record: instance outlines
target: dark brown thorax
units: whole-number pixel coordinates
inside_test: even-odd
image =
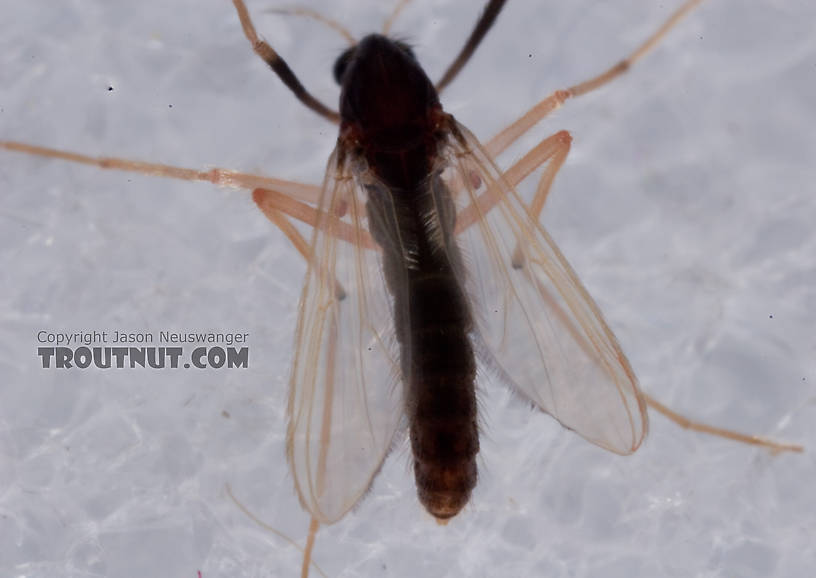
[[[371,168],[383,183],[398,190],[410,190],[429,175],[440,136],[439,128],[443,116],[437,93],[433,84],[417,62],[409,46],[381,35],[369,35],[339,57],[335,66],[335,76],[342,88],[340,98],[341,138],[359,150]]]

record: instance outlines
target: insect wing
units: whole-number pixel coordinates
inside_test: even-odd
[[[450,189],[456,191],[458,241],[468,263],[468,278],[465,283],[474,302],[474,319],[477,326],[476,345],[482,360],[522,396],[569,428],[593,443],[618,454],[629,454],[636,450],[647,432],[648,425],[645,401],[629,363],[598,308],[553,240],[536,219],[532,217],[515,190],[507,183],[477,139],[464,127],[453,121],[454,125],[445,156]]]
[[[319,205],[319,215],[312,242],[312,253],[301,298],[288,410],[287,452],[300,500],[304,507],[324,525],[339,520],[366,492],[389,450],[402,415],[401,388],[395,386],[399,371],[398,350],[393,336],[390,299],[382,277],[380,254],[367,232],[363,194],[353,181],[342,150],[338,147],[330,158]]]

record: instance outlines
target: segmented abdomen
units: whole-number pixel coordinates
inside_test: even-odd
[[[479,448],[477,418],[477,407],[474,381],[476,372],[474,354],[468,335],[471,328],[470,310],[458,282],[450,270],[431,272],[421,270],[410,273],[407,311],[409,318],[409,367],[404,363],[407,408],[414,461],[414,469],[419,499],[430,513],[440,519],[447,519],[457,514],[467,502],[477,480],[476,455]]]

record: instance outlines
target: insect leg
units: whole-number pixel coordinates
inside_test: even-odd
[[[486,149],[493,158],[505,150],[522,135],[570,98],[574,98],[593,91],[605,85],[624,73],[658,44],[679,21],[700,4],[704,0],[686,0],[663,24],[660,28],[633,52],[625,58],[604,72],[592,78],[565,89],[558,90],[539,102],[486,143]]]
[[[316,538],[316,534],[319,528],[319,522],[315,516],[312,516],[310,521],[309,532],[303,558],[301,572],[301,578],[308,578],[310,565],[313,564],[311,557]]]
[[[554,178],[566,159],[570,149],[572,139],[568,131],[561,131],[553,135],[549,136],[528,152],[518,161],[502,174],[502,181],[513,189],[538,168],[549,161],[549,163],[540,178],[536,193],[530,205],[530,212],[534,219],[537,219],[545,202]],[[477,201],[478,207],[471,205],[461,211],[457,216],[456,231],[461,232],[476,222],[482,212],[487,212],[501,200],[502,192],[495,187],[489,187],[486,191],[480,194]]]
[[[329,108],[308,92],[288,65],[271,46],[259,38],[243,0],[232,0],[237,12],[245,35],[252,45],[253,49],[268,65],[295,96],[299,100],[311,110],[335,124],[339,122],[339,114]]]
[[[253,194],[253,198],[260,209],[263,213],[290,241],[301,255],[309,262],[311,254],[309,244],[289,220],[286,216],[269,203],[264,203],[262,196],[263,190],[256,190]]]
[[[217,168],[202,170],[110,157],[94,157],[73,152],[36,146],[13,141],[0,141],[0,149],[93,166],[97,168],[139,173],[154,176],[184,180],[205,181],[221,186],[246,189],[253,189],[253,199],[266,217],[282,231],[305,259],[310,260],[309,244],[286,217],[291,217],[313,226],[318,222],[319,211],[309,203],[316,204],[322,188],[317,186]],[[359,242],[359,234],[356,239],[348,223],[338,222],[333,231],[340,238],[349,242]],[[365,236],[362,243],[367,247],[374,247],[373,240]],[[338,295],[344,291],[338,285]]]
[[[767,448],[775,453],[784,451],[803,452],[804,448],[800,445],[776,441],[762,436],[750,435],[714,426],[689,419],[666,406],[650,396],[643,393],[649,407],[660,413],[681,427],[687,429],[752,445],[756,445]]]
[[[327,578],[326,574],[318,564],[311,559],[311,553],[313,546],[313,539],[312,526],[315,522],[314,518],[310,524],[309,535],[306,546],[302,547],[294,540],[287,535],[262,520],[257,516],[245,505],[235,497],[229,484],[226,484],[225,489],[227,494],[233,502],[246,516],[260,527],[272,533],[293,546],[304,554],[304,562],[308,561],[309,565],[314,566],[321,576]],[[318,528],[314,528],[315,534]],[[308,570],[306,575],[308,577]]]
[[[139,173],[160,177],[196,181],[206,181],[220,186],[243,189],[267,188],[279,191],[284,195],[292,199],[297,199],[309,203],[316,203],[321,190],[318,186],[266,177],[219,168],[200,170],[112,157],[94,157],[74,152],[37,146],[13,141],[0,141],[0,149],[87,165],[105,169]]]
[[[278,201],[286,201],[287,197],[275,191],[262,189],[256,189],[253,193],[253,199],[260,210],[290,241],[307,262],[312,262],[313,253],[310,245],[289,220],[284,213],[291,204],[282,204]],[[303,205],[302,212],[309,217],[301,220],[313,226],[318,220],[319,211],[315,208]],[[338,298],[342,298],[347,293],[339,281],[335,280],[335,293]],[[352,243],[350,235],[346,240]]]
[[[253,191],[253,199],[261,210],[273,223],[277,224],[275,213],[279,212],[301,221],[313,227],[320,225],[331,231],[332,235],[346,242],[358,244],[367,249],[376,249],[377,245],[368,233],[360,230],[347,221],[343,220],[333,213],[325,213],[314,207],[293,198],[284,192],[273,189],[261,188]]]

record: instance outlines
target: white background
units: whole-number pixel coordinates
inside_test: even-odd
[[[808,453],[780,455],[683,431],[655,414],[646,444],[631,458],[609,455],[516,402],[496,383],[482,383],[483,431],[479,484],[467,509],[446,527],[438,526],[417,502],[407,445],[392,454],[360,508],[319,534],[314,558],[330,577],[657,576],[811,577],[816,559],[816,395],[816,140],[816,4],[808,0],[709,0],[628,75],[596,94],[571,102],[499,161],[505,166],[538,140],[564,127],[574,134],[574,148],[555,185],[543,219],[605,313],[647,391],[690,415],[724,426],[803,443]],[[0,576],[24,577],[270,577],[298,575],[301,552],[248,519],[226,495],[225,484],[260,518],[303,545],[308,521],[295,496],[284,455],[286,390],[303,261],[259,213],[247,193],[95,169],[0,152]],[[228,1],[0,1],[0,138],[192,167],[222,166],[318,184],[336,135],[335,129],[297,103],[251,51]],[[511,1],[471,64],[442,97],[447,110],[485,140],[550,91],[576,82],[610,65],[653,31],[678,3],[641,0],[518,2]],[[40,330],[231,330],[251,333],[249,370],[44,370],[38,367],[36,333]],[[314,92],[333,106],[338,95],[329,70],[344,41],[314,22],[261,14],[274,3],[250,2],[259,29]],[[395,32],[414,43],[421,63],[438,79],[478,15],[473,2],[416,0],[399,19]],[[323,7],[359,35],[379,28],[392,3],[345,2]]]

